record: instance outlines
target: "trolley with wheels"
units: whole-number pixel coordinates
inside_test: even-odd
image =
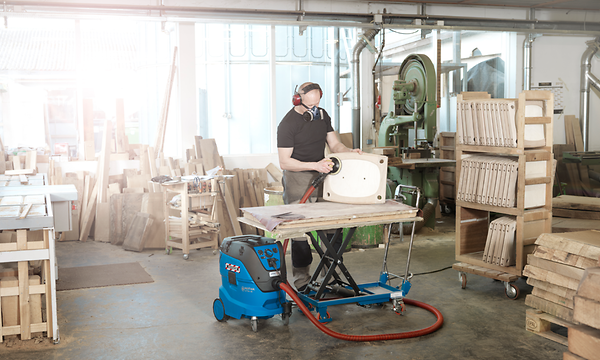
[[[216,214],[217,188],[217,179],[213,178],[205,181],[201,180],[197,177],[191,176],[181,180],[165,182],[161,184],[164,190],[165,218],[165,254],[172,254],[173,248],[182,250],[184,260],[188,260],[190,249],[212,248],[215,255],[218,248],[219,225]],[[180,201],[173,201],[173,197],[178,197]]]
[[[452,267],[453,269],[458,271],[458,276],[462,289],[466,289],[467,283],[467,274],[472,274],[481,276],[503,282],[505,289],[505,295],[510,299],[515,300],[519,295],[519,289],[513,282],[517,280],[519,276],[470,264],[464,263],[455,263]]]

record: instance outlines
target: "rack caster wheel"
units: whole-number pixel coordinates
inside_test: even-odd
[[[165,254],[168,255],[170,255],[172,252],[172,248],[169,248],[165,250]]]
[[[225,314],[224,305],[221,299],[220,298],[216,298],[213,303],[213,313],[217,321],[221,322],[225,322],[226,321],[230,318],[229,316]]]
[[[257,317],[252,317],[250,323],[251,321],[251,327],[253,332],[257,332],[258,330],[258,321]]]
[[[217,255],[218,251],[219,250],[213,250],[212,253],[213,255]]]
[[[519,291],[518,287],[517,287],[513,284],[506,282],[504,283],[505,287],[505,294],[509,299],[514,300],[518,298],[520,292]]]
[[[461,288],[464,289],[466,288],[467,282],[467,277],[466,273],[462,272],[459,272],[459,280],[461,283]]]
[[[184,260],[188,260],[189,256],[189,254],[183,254],[183,258]]]

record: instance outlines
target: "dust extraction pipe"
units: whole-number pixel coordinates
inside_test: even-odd
[[[353,48],[353,53],[351,63],[351,71],[353,82],[352,88],[353,92],[352,101],[352,134],[354,148],[361,148],[360,130],[361,126],[360,120],[361,116],[360,111],[361,107],[360,102],[360,55],[362,51],[367,45],[367,41],[372,41],[380,29],[369,29],[362,33],[358,41]]]
[[[532,34],[528,34],[524,40],[523,53],[524,60],[523,85],[523,90],[531,90],[532,65],[532,46],[535,38]]]
[[[582,135],[584,143],[584,151],[588,151],[589,143],[589,112],[590,90],[590,84],[600,91],[600,81],[596,76],[591,73],[591,61],[593,57],[599,49],[600,45],[600,38],[596,38],[595,40],[587,42],[588,47],[582,56],[581,65],[581,78],[580,80],[581,84],[580,107],[580,124],[582,131]]]

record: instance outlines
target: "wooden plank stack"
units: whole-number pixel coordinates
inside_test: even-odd
[[[582,196],[568,195],[561,195],[552,199],[553,211],[553,232],[563,232],[578,231],[590,229],[600,229],[600,202],[600,198]]]
[[[600,267],[595,267],[586,269],[577,290],[574,300],[573,320],[580,324],[569,326],[568,333],[568,343],[569,351],[564,353],[564,359],[598,359],[600,352]]]
[[[540,312],[529,309],[527,313],[527,329],[543,336],[551,338],[556,336],[549,333],[549,323],[555,323],[569,328],[574,320],[574,299],[580,282],[584,275],[585,269],[597,266],[600,253],[600,232],[593,230],[555,234],[546,233],[539,236],[535,243],[537,246],[533,254],[528,255],[528,263],[525,267],[523,275],[528,277],[527,283],[534,287],[532,293],[526,297],[526,304],[544,313],[542,317]],[[562,338],[560,342],[566,344],[566,340]],[[540,327],[545,331],[539,331]]]

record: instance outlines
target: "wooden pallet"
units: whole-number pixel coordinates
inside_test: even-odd
[[[566,336],[562,336],[556,333],[551,331],[551,325],[554,324],[567,328],[572,326],[575,324],[535,309],[526,309],[526,330],[566,346],[568,346],[568,341]]]

